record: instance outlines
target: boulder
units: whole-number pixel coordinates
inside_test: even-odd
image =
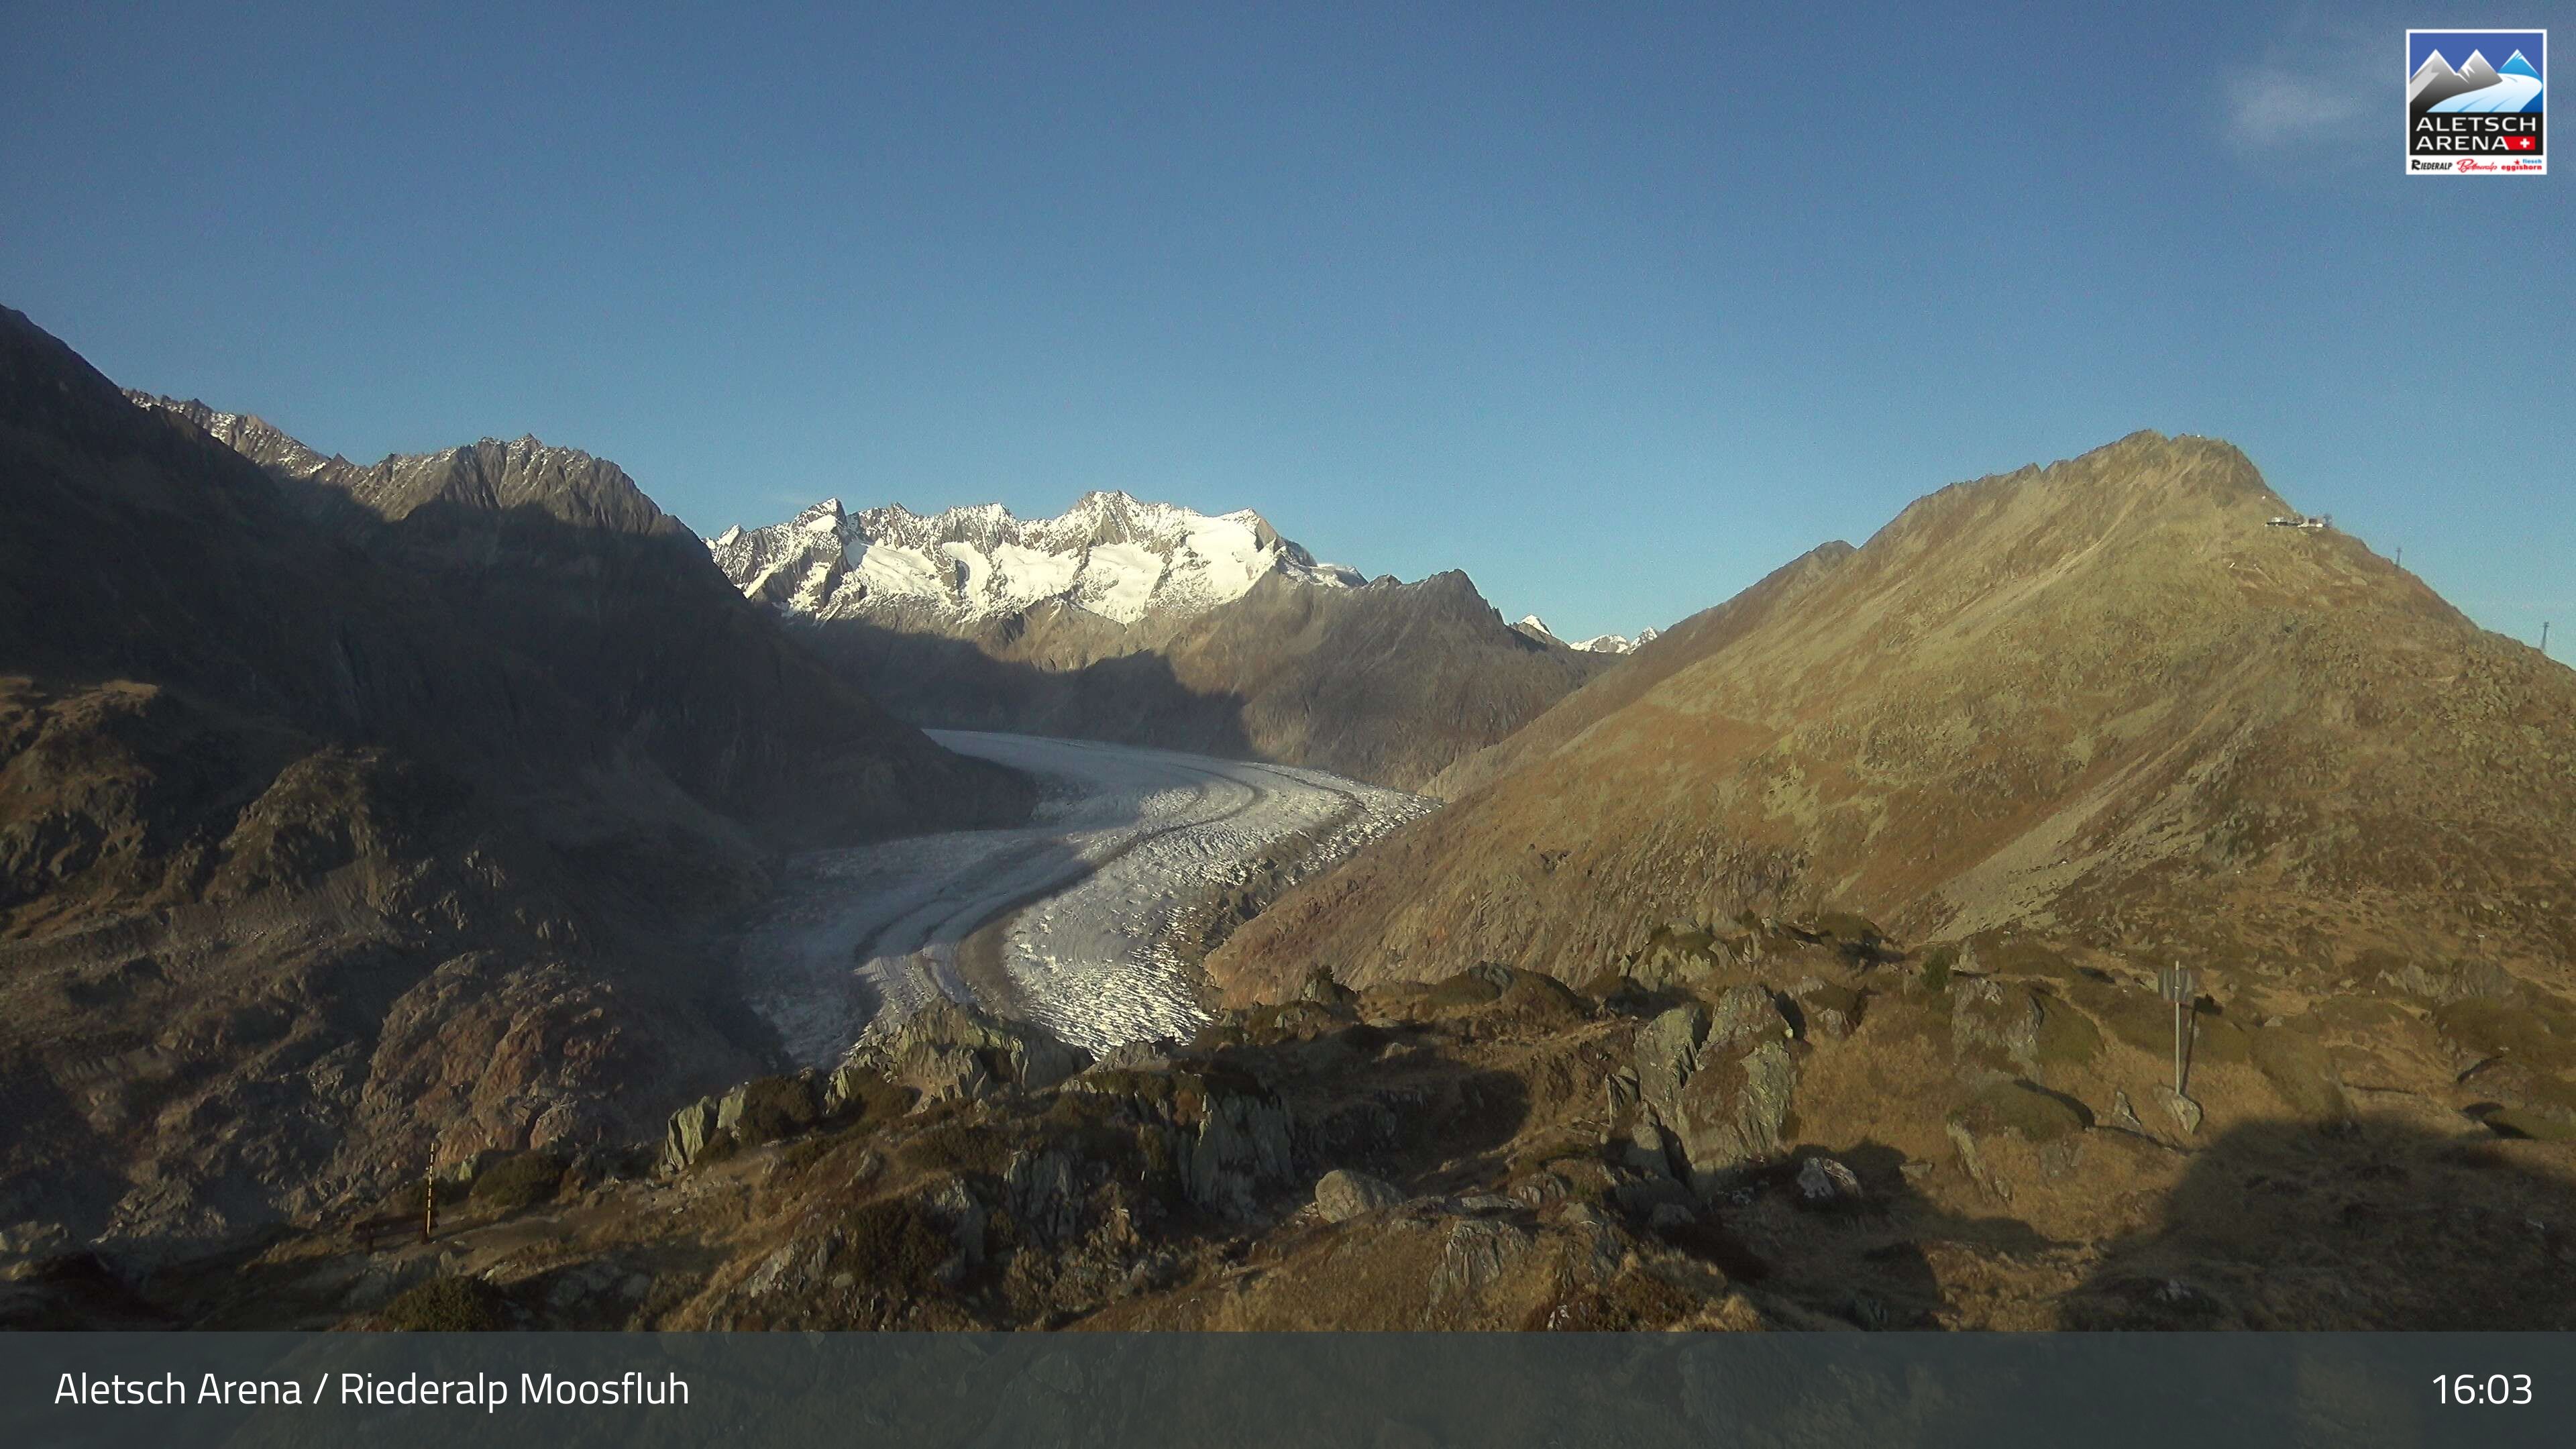
[[[2157,1096],[2185,1135],[2196,1133],[2203,1117],[2202,1109],[2199,1103],[2169,1086],[2160,1084],[2157,1089]]]
[[[1615,1070],[1604,1079],[1604,1104],[1607,1120],[1615,1124],[1628,1118],[1638,1108],[1641,1098],[1641,1081],[1638,1073],[1632,1066]]]
[[[1326,1222],[1337,1223],[1395,1206],[1404,1200],[1400,1190],[1379,1178],[1347,1169],[1337,1169],[1324,1175],[1316,1184],[1314,1198],[1317,1209]]]
[[[2117,1127],[2133,1132],[2143,1133],[2145,1129],[2143,1124],[2136,1114],[2132,1101],[2125,1090],[2114,1090],[2112,1120]]]
[[[1797,1077],[1797,1063],[1788,1046],[1792,1028],[1769,992],[1755,986],[1738,986],[1725,991],[1713,1006],[1685,1005],[1660,1014],[1639,1031],[1632,1050],[1638,1097],[1650,1119],[1686,1163],[1694,1189],[1712,1192],[1721,1179],[1781,1151]]]
[[[1805,1201],[1819,1204],[1840,1201],[1856,1201],[1865,1195],[1857,1176],[1847,1165],[1829,1157],[1818,1156],[1807,1159],[1797,1176],[1797,1185]]]
[[[822,1114],[815,1081],[809,1075],[764,1077],[737,1086],[718,1099],[716,1129],[730,1134],[737,1144],[748,1147],[776,1140],[811,1126]]]
[[[1713,1192],[1723,1178],[1776,1156],[1785,1147],[1785,1132],[1797,1078],[1797,1064],[1782,1041],[1765,1041],[1736,1058],[1729,1050],[1719,1052],[1693,1075],[1675,1102],[1671,1127],[1683,1156],[1690,1166],[1692,1186],[1704,1194]]]

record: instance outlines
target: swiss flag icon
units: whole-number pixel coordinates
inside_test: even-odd
[[[2537,148],[2537,138],[2529,136],[2511,136],[2505,138],[2506,147],[2511,150],[2522,151],[2531,151]]]

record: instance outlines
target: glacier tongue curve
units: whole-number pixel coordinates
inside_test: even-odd
[[[933,730],[941,745],[1037,775],[1047,791],[1036,822],[1022,829],[956,832],[816,853],[797,862],[773,913],[747,936],[738,964],[744,989],[801,1064],[828,1065],[874,1025],[892,1023],[942,994],[1027,1020],[1095,1053],[1131,1041],[1186,1038],[1206,1021],[1192,968],[1171,945],[1176,926],[1210,894],[1240,883],[1267,849],[1295,837],[1310,868],[1338,859],[1435,805],[1430,800],[1316,771],[1094,742]],[[996,975],[961,962],[961,948],[985,926],[1002,917]]]

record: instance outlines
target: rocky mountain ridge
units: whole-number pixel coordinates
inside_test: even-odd
[[[924,517],[894,504],[846,514],[838,498],[823,501],[784,523],[748,531],[731,527],[707,545],[721,568],[749,596],[818,619],[901,617],[917,611],[952,624],[1006,617],[1045,603],[1063,603],[1124,624],[1194,616],[1240,597],[1271,574],[1317,588],[1352,588],[1365,582],[1354,569],[1320,562],[1249,509],[1214,517],[1169,504],[1141,502],[1122,492],[1094,491],[1058,517],[1022,520],[999,505],[962,506]]]
[[[659,1097],[739,1075],[767,1050],[709,974],[724,916],[758,895],[776,849],[1024,816],[1027,782],[943,751],[820,667],[712,569],[701,547],[611,464],[568,450],[496,442],[361,468],[305,450],[253,418],[134,401],[18,313],[0,322],[0,775],[0,1091],[18,1128],[0,1139],[0,1253],[103,1240],[146,1255],[218,1245],[485,1148],[602,1141],[665,1109]]]
[[[2192,964],[2220,992],[2294,1015],[2344,981],[2480,961],[2542,1008],[2576,990],[2576,922],[2554,905],[2576,881],[2555,841],[2576,825],[2576,675],[2521,644],[2487,633],[2348,534],[2266,528],[2287,507],[2238,451],[2214,440],[2140,434],[2066,462],[1953,486],[1915,503],[1859,550],[1823,549],[1668,635],[1438,786],[1455,802],[1283,901],[1209,962],[1243,992],[1275,991],[1320,960],[1352,982],[1433,977],[1493,959],[1580,980],[1634,956],[1665,923],[1849,909],[1926,942],[2020,933],[2094,959]]]
[[[1315,767],[1394,787],[1414,789],[1460,756],[1496,741],[1616,658],[1508,627],[1462,573],[1444,573],[1410,584],[1321,562],[1250,511],[1218,516],[1096,492],[1056,519],[1021,520],[994,504],[920,516],[895,506],[851,513],[829,500],[778,526],[720,534],[708,550],[738,589],[804,625],[815,648],[902,717],[923,725],[1091,738]]]

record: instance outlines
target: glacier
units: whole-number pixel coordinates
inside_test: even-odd
[[[955,832],[814,853],[792,862],[771,908],[746,936],[735,963],[742,990],[799,1064],[829,1065],[865,1033],[884,1030],[940,996],[980,1004],[1098,1053],[1127,1042],[1186,1038],[1210,1018],[1197,993],[1196,971],[1175,947],[1174,934],[1206,896],[1242,882],[1267,850],[1295,839],[1306,871],[1319,870],[1437,805],[1427,799],[1311,770],[1094,742],[960,731],[931,731],[944,747],[1017,768],[1040,779],[1044,796],[1035,820],[1020,829]],[[972,940],[989,960],[969,960]]]

